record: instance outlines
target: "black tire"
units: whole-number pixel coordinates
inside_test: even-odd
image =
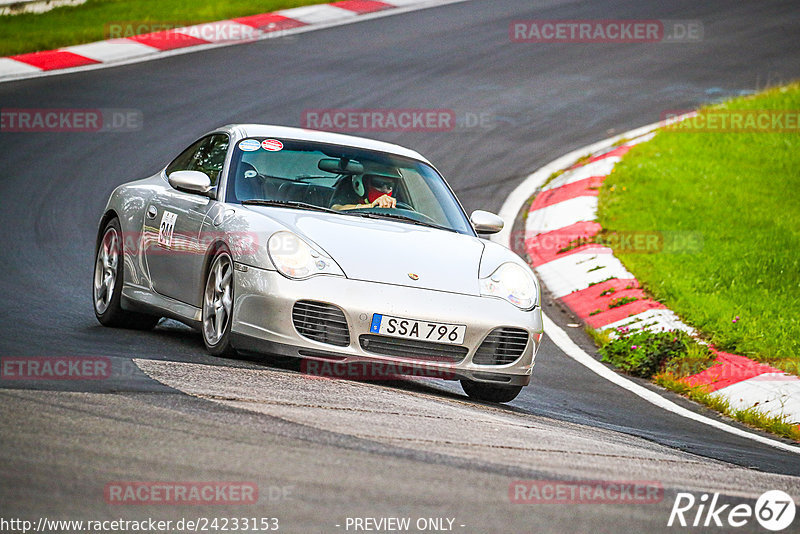
[[[516,386],[498,385],[461,379],[460,382],[465,393],[471,398],[485,402],[502,403],[510,402],[516,398],[522,390],[523,386]]]
[[[115,217],[109,221],[104,228],[96,246],[92,293],[93,307],[98,321],[104,326],[133,329],[146,330],[152,329],[159,322],[160,317],[123,310],[121,306],[121,296],[124,279],[124,257],[122,247],[122,234],[119,220]]]
[[[206,349],[212,355],[220,357],[236,357],[236,352],[231,343],[231,333],[234,292],[233,275],[234,277],[233,261],[228,251],[224,249],[219,249],[212,258],[205,278],[202,305],[201,330]],[[226,287],[221,290],[216,280],[221,276],[228,279]],[[216,329],[220,313],[225,314],[222,320],[224,324],[220,326],[221,332]],[[216,307],[217,299],[221,299],[219,303],[222,309]],[[223,303],[228,301],[228,307]]]

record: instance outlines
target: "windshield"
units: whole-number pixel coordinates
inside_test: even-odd
[[[429,165],[409,158],[350,147],[302,141],[267,138],[251,138],[240,141],[235,148],[225,201],[236,203],[253,203],[326,208],[343,215],[378,217],[437,227],[473,236],[471,225],[441,176]]]

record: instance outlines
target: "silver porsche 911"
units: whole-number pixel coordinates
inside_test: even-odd
[[[103,325],[133,328],[152,328],[161,317],[173,318],[200,330],[209,353],[228,357],[238,350],[301,358],[310,370],[332,369],[351,364],[390,366],[392,374],[429,376],[459,380],[469,397],[492,402],[509,402],[528,384],[543,330],[538,282],[525,262],[509,250],[477,236],[502,230],[503,220],[488,212],[476,211],[468,218],[447,183],[426,159],[414,151],[388,143],[324,132],[265,125],[229,125],[202,136],[155,176],[118,186],[112,193],[99,223],[92,299],[96,316]]]

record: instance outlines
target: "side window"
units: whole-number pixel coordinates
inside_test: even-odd
[[[198,152],[196,152],[192,162],[192,168],[188,170],[195,170],[203,172],[210,177],[212,186],[217,185],[217,181],[220,173],[223,167],[229,143],[228,136],[224,134],[217,134],[208,137]]]
[[[178,170],[193,170],[203,172],[210,177],[212,186],[217,185],[217,181],[224,164],[229,142],[227,134],[216,134],[203,138],[192,145],[177,157],[166,169],[167,175]]]
[[[166,172],[167,176],[176,171],[185,170],[192,170],[190,165],[194,155],[200,148],[207,139],[208,138],[203,138],[190,146],[179,155],[170,163],[165,172]]]

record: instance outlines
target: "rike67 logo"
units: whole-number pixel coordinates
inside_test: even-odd
[[[720,527],[727,526],[736,528],[744,526],[751,522],[753,518],[765,529],[776,532],[784,530],[791,525],[795,517],[796,511],[795,503],[791,496],[781,490],[772,490],[766,492],[759,497],[754,506],[747,504],[740,504],[733,506],[721,502],[719,493],[710,494],[702,494],[699,499],[690,493],[678,493],[670,514],[667,526],[698,527]]]

